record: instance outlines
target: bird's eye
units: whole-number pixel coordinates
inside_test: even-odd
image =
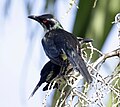
[[[43,23],[47,23],[47,20],[43,20]]]

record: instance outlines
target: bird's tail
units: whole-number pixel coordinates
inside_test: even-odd
[[[78,53],[73,50],[73,51],[66,52],[70,55],[68,55],[69,57],[69,59],[71,63],[74,67],[76,69],[80,72],[87,82],[87,83],[91,83],[92,82],[92,78],[89,73],[85,63],[83,59]]]
[[[87,83],[91,83],[92,82],[92,78],[89,73],[85,63],[81,56],[78,56],[77,58],[77,55],[74,59],[77,66],[77,68],[80,72],[87,82]]]
[[[35,93],[41,85],[41,84],[40,80],[38,83],[31,94],[29,98],[30,99]]]

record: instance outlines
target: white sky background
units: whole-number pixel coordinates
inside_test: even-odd
[[[35,93],[34,97],[29,100],[28,99],[29,96],[35,87],[40,77],[40,70],[47,61],[48,59],[44,53],[40,40],[41,40],[43,34],[43,29],[38,23],[27,18],[24,7],[23,2],[23,1],[14,0],[14,2],[12,2],[12,8],[9,9],[10,13],[5,21],[2,16],[1,18],[0,16],[0,107],[41,107],[45,92],[42,91],[42,87]],[[76,8],[74,5],[72,9],[67,16],[68,17],[61,18],[65,13],[68,9],[69,4],[68,4],[67,0],[66,2],[61,0],[58,4],[59,4],[59,9],[57,8],[56,16],[66,30],[71,32],[72,30]],[[103,52],[108,52],[112,50],[113,49],[117,48],[118,44],[117,37],[118,39],[116,32],[117,32],[117,28],[115,25],[114,27],[110,34],[111,34],[105,45],[103,49]],[[29,33],[26,31],[33,30],[35,26],[39,27],[38,31],[33,40],[34,41],[30,41],[29,37]],[[40,0],[42,1],[39,4],[39,10],[37,8],[33,10],[37,10],[32,12],[32,14],[36,14],[40,13],[38,11],[40,11],[42,15],[42,9],[44,6],[44,0]],[[0,5],[1,9],[2,9],[3,6],[3,1],[1,0]],[[28,52],[32,51],[32,54],[28,54],[26,57],[26,53],[30,53]],[[0,14],[2,14],[2,10],[1,10],[0,9]],[[28,45],[29,47],[30,50],[28,50]],[[109,43],[110,40],[110,45]]]

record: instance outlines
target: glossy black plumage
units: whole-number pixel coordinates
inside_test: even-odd
[[[37,90],[42,84],[42,83],[46,82],[48,84],[43,88],[43,92],[44,91],[48,90],[49,83],[59,74],[61,66],[60,68],[60,66],[55,64],[50,61],[46,63],[41,71],[40,75],[41,75],[40,81],[38,83],[32,93],[30,97],[32,97]],[[57,84],[55,84],[54,88],[57,88]]]
[[[61,56],[63,55],[61,54],[65,54],[70,62],[73,66],[76,69],[81,73],[88,83],[89,83],[93,80],[92,79],[88,71],[84,61],[81,56],[80,51],[78,47],[80,47],[79,44],[80,46],[79,42],[75,36],[74,36],[70,33],[62,29],[55,29],[51,30],[45,34],[44,38],[42,40],[42,44],[46,53],[46,54],[53,62],[54,63],[58,64],[62,66],[62,65],[64,62],[64,61]]]
[[[45,87],[44,86],[43,91],[49,90],[48,89],[48,88],[50,84],[51,81],[58,75],[59,75],[61,68],[62,67],[58,65],[53,63],[50,61],[46,63],[42,69],[40,75],[40,80],[33,91],[30,97],[32,97],[41,85],[45,82],[47,83]],[[85,38],[85,39],[78,37],[80,38],[76,38],[78,39],[80,44],[91,42],[92,42],[92,40],[88,38]],[[58,84],[56,82],[55,85],[54,84],[53,88],[58,88]],[[63,71],[63,75],[64,77],[64,73],[66,72],[67,69],[68,71],[68,66],[67,68],[66,66],[65,71]],[[50,87],[51,89],[51,86]]]
[[[65,62],[68,62],[72,64],[73,68],[80,72],[88,83],[91,83],[92,81],[92,79],[88,71],[85,63],[82,57],[81,56],[81,48],[80,50],[81,45],[79,41],[74,35],[64,30],[59,22],[50,14],[44,14],[46,15],[37,16],[31,15],[33,16],[27,16],[30,18],[35,20],[40,23],[43,27],[45,29],[46,33],[42,40],[42,44],[46,54],[48,56],[52,63],[61,67],[67,67],[67,63]],[[86,42],[85,40],[80,38],[80,40],[84,40],[81,43],[88,42],[90,41],[86,39]],[[47,69],[48,74],[50,73]]]

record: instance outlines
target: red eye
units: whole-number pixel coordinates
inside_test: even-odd
[[[43,20],[43,23],[47,23],[47,20]]]

